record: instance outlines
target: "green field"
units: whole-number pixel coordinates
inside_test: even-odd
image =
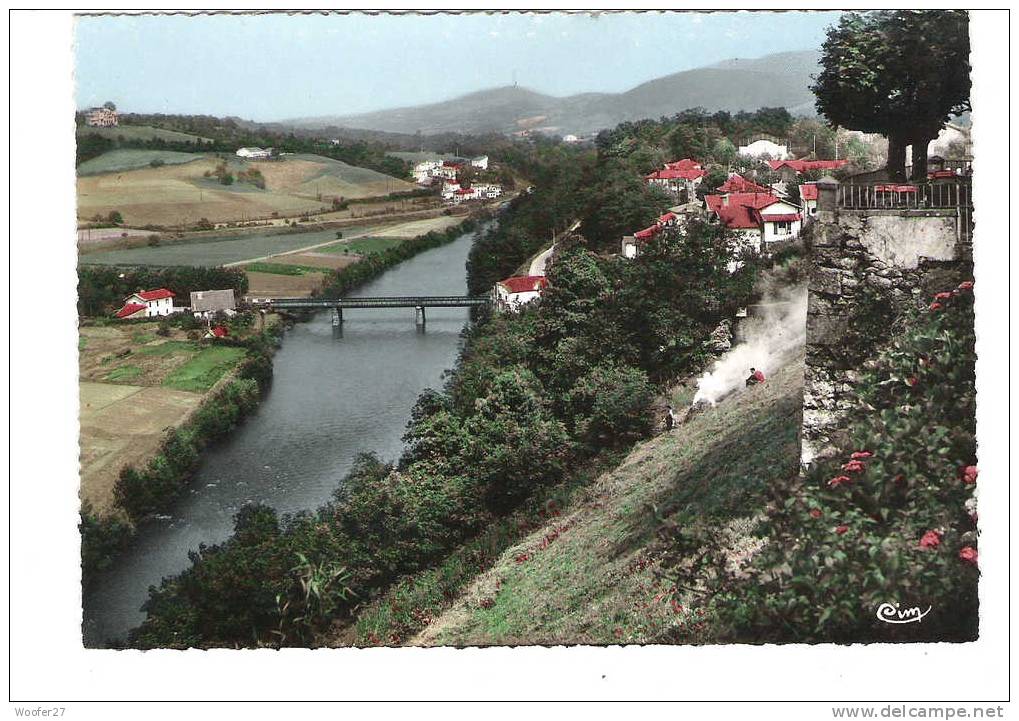
[[[79,126],[76,131],[78,136],[95,134],[114,140],[121,138],[125,140],[139,140],[143,141],[157,139],[172,142],[212,142],[211,139],[181,132],[146,126],[121,125],[114,127],[101,127]]]
[[[336,230],[289,233],[273,228],[260,233],[231,238],[209,237],[186,243],[165,243],[156,247],[145,247],[95,252],[81,255],[79,260],[82,264],[160,266],[188,265],[211,267],[290,251],[335,239]],[[343,228],[344,234],[353,235],[366,231],[364,227]]]
[[[335,254],[343,254],[347,252],[363,255],[384,251],[389,248],[397,246],[404,242],[407,238],[377,236],[372,237],[360,238],[345,243],[341,243],[323,248],[322,251]]]
[[[201,153],[190,153],[162,150],[116,149],[103,154],[79,165],[76,172],[78,176],[85,176],[147,168],[156,159],[166,165],[178,165],[187,163],[207,157]]]
[[[244,266],[244,270],[248,272],[269,273],[270,274],[294,276],[306,275],[310,273],[320,273],[329,272],[328,268],[284,264],[264,262],[257,262]]]
[[[162,383],[163,387],[192,392],[204,392],[211,388],[219,379],[239,362],[246,352],[243,348],[224,346],[212,346],[202,350],[186,363],[169,374]]]
[[[141,367],[132,365],[125,365],[114,369],[106,376],[106,380],[112,382],[120,382],[124,383],[129,382],[138,378],[142,375],[144,371]]]

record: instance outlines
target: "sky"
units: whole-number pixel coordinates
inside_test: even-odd
[[[343,115],[440,101],[478,90],[514,84],[556,96],[592,91],[620,92],[653,78],[737,57],[752,58],[778,52],[819,48],[837,12],[743,12],[703,13],[502,14],[414,15],[323,14],[79,16],[76,23],[76,102],[80,109],[112,100],[124,112],[230,115],[261,122],[322,115]]]

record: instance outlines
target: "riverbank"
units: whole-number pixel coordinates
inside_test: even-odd
[[[98,575],[85,597],[85,644],[96,647],[122,641],[127,631],[145,618],[139,610],[151,586],[187,567],[189,551],[221,542],[233,531],[235,514],[249,502],[266,502],[283,514],[318,506],[327,500],[360,451],[367,450],[387,456],[399,455],[407,417],[420,391],[440,384],[443,372],[455,362],[468,314],[465,309],[441,309],[430,315],[427,332],[416,328],[413,316],[397,309],[351,312],[341,337],[333,332],[328,317],[320,314],[290,327],[276,357],[273,384],[257,411],[213,448],[207,450],[185,493],[161,512],[139,523],[138,532],[113,566]],[[345,294],[392,295],[411,292],[428,295],[465,293],[463,265],[475,234],[458,229],[461,234],[428,250],[418,246],[414,257],[394,267],[375,266],[376,275]],[[386,385],[366,382],[366,369],[397,381]]]

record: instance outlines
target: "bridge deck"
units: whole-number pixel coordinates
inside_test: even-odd
[[[423,307],[472,307],[488,305],[492,300],[487,296],[393,296],[389,297],[363,297],[327,299],[289,298],[272,299],[258,305],[266,305],[282,309],[376,308]]]

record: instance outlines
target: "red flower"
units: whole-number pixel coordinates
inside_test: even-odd
[[[869,458],[873,456],[872,452],[868,451],[857,451],[852,453],[850,457],[852,460],[856,460]]]
[[[809,513],[811,517],[816,519],[821,517],[822,513],[820,509],[814,508],[815,509],[811,509]]]
[[[840,525],[835,528],[835,533],[839,535],[845,534],[849,529],[848,525]]]
[[[934,295],[934,300],[944,300],[952,298],[952,293],[947,291],[943,291],[945,292],[940,292]]]
[[[916,376],[912,376],[906,379],[907,386],[908,385],[912,387],[915,387],[919,382],[918,378]]]
[[[842,465],[842,470],[848,472],[861,472],[865,470],[865,465],[859,460],[852,460],[847,463]]]
[[[932,548],[936,548],[940,545],[941,539],[941,533],[936,530],[928,530],[922,537],[919,543],[919,547],[925,549]]]
[[[975,484],[978,474],[978,470],[977,466],[970,465],[965,467],[963,470],[963,482],[966,484]]]
[[[960,283],[958,287],[959,290],[971,290],[974,286],[974,281],[965,281]]]
[[[978,556],[976,549],[969,546],[966,546],[959,550],[959,559],[974,566],[977,566]]]
[[[929,309],[932,312],[936,312],[942,309],[943,305],[938,302],[934,302],[930,304]]]
[[[849,476],[841,475],[836,477],[829,480],[828,484],[830,488],[835,488],[841,485],[849,484],[853,481]]]

